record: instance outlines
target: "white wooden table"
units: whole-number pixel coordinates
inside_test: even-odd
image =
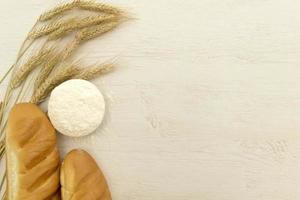
[[[59,136],[59,145],[63,155],[72,148],[83,148],[89,151],[101,166],[109,182],[114,200],[300,200],[300,11],[300,2],[296,0],[182,0],[115,0],[110,2],[128,9],[140,19],[125,24],[114,32],[85,45],[79,53],[88,61],[104,60],[118,55],[120,66],[115,72],[94,81],[105,94],[108,106],[108,110],[105,121],[96,134],[78,140]],[[4,72],[12,62],[25,35],[39,14],[60,1],[54,0],[0,0],[0,7],[0,72]]]

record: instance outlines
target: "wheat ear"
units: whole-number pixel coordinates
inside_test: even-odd
[[[97,37],[103,34],[112,30],[120,24],[120,22],[118,21],[114,21],[110,22],[98,25],[91,27],[86,28],[81,30],[79,34],[78,33],[77,38],[80,42],[81,43],[86,41]]]
[[[36,90],[47,78],[53,70],[55,67],[59,62],[61,57],[60,54],[53,54],[51,58],[46,62],[45,62],[36,79],[34,85],[34,90]]]
[[[68,23],[65,24],[56,30],[55,30],[49,35],[49,39],[52,40],[58,39],[71,32],[77,30],[87,27],[99,24],[104,22],[115,21],[117,20],[117,16],[113,15],[98,15],[94,16],[90,16],[82,19],[78,19],[72,22]]]
[[[65,48],[63,53],[62,54],[62,60],[65,61],[69,58],[70,58],[74,51],[78,48],[80,44],[78,40],[75,37],[72,42],[68,44],[66,48]]]
[[[71,18],[64,21],[60,20],[52,22],[48,24],[42,26],[30,32],[28,36],[31,39],[36,39],[45,36],[62,27],[67,26],[72,23],[76,22],[76,20],[75,18]]]
[[[50,49],[46,49],[42,48],[37,54],[32,56],[26,63],[17,70],[10,84],[11,88],[15,88],[19,87],[31,72],[42,63],[43,63],[52,50]]]
[[[101,3],[99,3],[92,1],[81,1],[79,0],[77,3],[78,7],[82,9],[87,10],[101,12],[107,13],[114,14],[118,15],[122,13],[123,12],[119,9],[113,6]]]
[[[77,6],[78,1],[74,1],[72,2],[60,5],[52,9],[47,11],[44,13],[39,17],[39,21],[46,21],[51,19],[57,16],[62,14],[67,11],[71,10]]]
[[[79,72],[80,73],[76,75],[72,78],[79,79],[90,80],[95,78],[98,77],[98,76],[109,72],[112,71],[115,65],[111,63],[106,63],[104,64],[96,64],[89,67],[85,68]]]
[[[60,15],[65,12],[68,11],[72,10],[74,8],[80,8],[86,10],[101,12],[115,14],[121,14],[122,12],[121,10],[117,8],[106,4],[98,3],[92,1],[88,1],[74,0],[73,2],[67,3],[56,7],[48,11],[47,11],[39,17],[39,21],[46,21],[52,19],[57,16]]]
[[[31,103],[39,104],[47,98],[53,89],[61,83],[71,78],[76,75],[79,71],[77,67],[72,65],[71,66],[65,67],[64,67],[61,69],[56,73],[54,75],[47,78],[34,93],[31,99]]]
[[[63,62],[67,60],[69,58],[79,45],[78,39],[77,41],[76,39],[67,45],[67,47],[60,53],[54,53],[51,59],[47,62],[46,62],[38,75],[34,85],[34,90],[38,89],[39,86],[43,83],[53,70],[59,63],[59,62]]]

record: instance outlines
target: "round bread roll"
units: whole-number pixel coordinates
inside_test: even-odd
[[[61,133],[68,136],[78,137],[87,135],[95,131],[102,122],[105,111],[105,102],[103,96],[100,92],[95,85],[88,81],[83,80],[79,79],[74,79],[65,82],[55,88],[51,94],[48,106],[48,114],[51,121],[55,128]]]
[[[82,150],[77,149],[73,150],[67,154],[62,164],[61,169],[61,179],[60,177],[61,185],[61,194],[62,200],[111,200],[111,195],[107,183],[103,174],[93,158],[86,152]]]

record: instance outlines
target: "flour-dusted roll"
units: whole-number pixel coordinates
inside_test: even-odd
[[[61,169],[61,190],[62,200],[111,200],[111,195],[107,183],[103,174],[92,157],[86,152],[82,150],[73,150],[67,154],[62,164]]]
[[[47,117],[36,105],[27,103],[15,105],[12,109],[9,116],[6,133],[7,162],[8,200],[54,200],[59,199],[58,191],[60,186],[59,181],[59,154],[56,145],[56,134],[54,129]]]
[[[95,131],[102,121],[104,116],[105,110],[105,104],[104,97],[95,85],[88,81],[79,79],[73,79],[63,83],[55,88],[52,92],[49,100],[48,109],[48,114],[51,121],[56,130],[65,135],[73,137],[79,137],[84,136],[90,134]]]

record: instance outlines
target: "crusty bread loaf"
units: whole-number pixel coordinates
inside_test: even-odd
[[[47,117],[36,105],[27,103],[15,105],[12,109],[9,116],[6,133],[7,163],[8,191],[8,200],[52,200],[59,199],[59,194],[56,193],[59,191],[59,154],[56,145],[56,134],[54,129]]]
[[[73,150],[67,154],[62,164],[61,169],[61,190],[62,200],[111,200],[110,192],[106,181],[104,176],[94,160],[88,153],[82,150]]]

